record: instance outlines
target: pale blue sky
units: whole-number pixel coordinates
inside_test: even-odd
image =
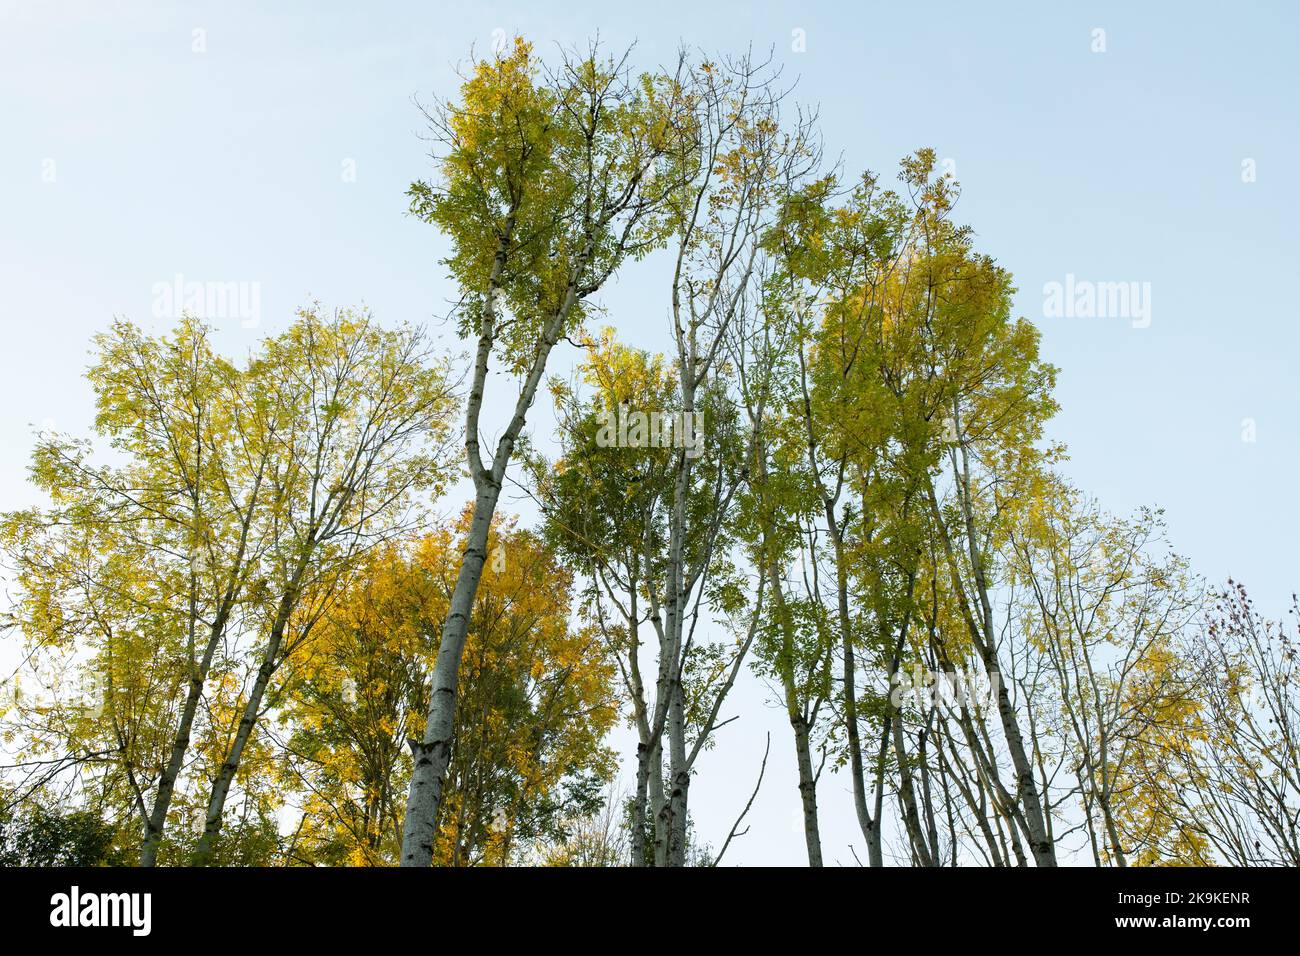
[[[0,2],[0,509],[34,502],[24,473],[33,424],[85,432],[92,399],[81,378],[89,337],[118,314],[152,323],[153,284],[174,280],[261,283],[261,327],[219,320],[223,342],[239,352],[314,296],[329,305],[369,303],[382,319],[423,321],[443,312],[453,292],[437,262],[442,245],[434,230],[405,216],[404,187],[429,173],[412,95],[454,94],[454,69],[474,45],[489,50],[495,29],[527,35],[543,52],[599,34],[615,47],[637,40],[636,61],[648,67],[669,60],[680,42],[722,52],[773,48],[802,100],[820,107],[827,153],[890,176],[900,155],[927,144],[952,161],[964,191],[957,217],[975,226],[981,246],[1017,276],[1017,311],[1041,324],[1045,356],[1061,368],[1054,436],[1071,446],[1068,475],[1116,511],[1153,503],[1166,508],[1172,542],[1211,581],[1234,575],[1272,612],[1300,585],[1300,513],[1294,494],[1300,459],[1297,309],[1291,283],[1299,256],[1298,14],[1293,4],[1109,4],[691,3],[615,4],[275,3],[225,3]],[[787,726],[751,679],[735,708],[747,714],[703,768],[693,798],[703,836],[719,842],[751,786],[766,729],[773,730],[773,759],[750,834],[728,854],[732,862],[803,862]],[[1150,282],[1151,327],[1135,329],[1126,318],[1043,318],[1043,285],[1070,275],[1086,280]],[[627,272],[605,297],[611,323],[637,344],[662,344],[664,293],[653,265]],[[827,860],[852,861],[846,843],[862,848],[842,781],[823,781]],[[1242,441],[1243,419],[1255,420],[1256,441]],[[806,52],[792,51],[793,30],[805,31]],[[1256,182],[1242,182],[1244,159],[1254,160]],[[1106,52],[1093,52],[1095,28],[1104,29]],[[355,182],[343,182],[344,161],[355,161]],[[193,51],[198,28],[207,51]]]

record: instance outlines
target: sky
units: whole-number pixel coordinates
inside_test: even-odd
[[[798,101],[819,108],[826,151],[850,176],[869,167],[891,180],[902,155],[930,145],[963,187],[955,218],[974,227],[978,245],[1017,278],[1016,311],[1040,326],[1043,356],[1061,369],[1051,437],[1069,445],[1065,474],[1114,512],[1151,504],[1165,509],[1171,543],[1210,581],[1243,580],[1261,608],[1278,615],[1300,584],[1296,477],[1300,472],[1300,389],[1293,375],[1300,347],[1293,283],[1300,247],[1294,216],[1300,197],[1300,127],[1296,112],[1300,11],[1294,4],[730,3],[243,3],[0,2],[0,511],[39,502],[25,475],[34,428],[88,434],[94,398],[83,380],[91,337],[120,315],[161,332],[174,320],[167,290],[190,282],[233,291],[215,322],[222,347],[240,355],[314,299],[329,307],[368,304],[381,321],[425,323],[453,349],[463,348],[442,320],[456,294],[439,261],[447,248],[435,229],[406,215],[406,186],[431,174],[415,98],[454,97],[458,65],[519,33],[545,54],[599,37],[646,69],[670,62],[681,44],[718,54],[771,51]],[[750,674],[724,713],[740,715],[703,759],[691,792],[696,831],[717,846],[749,796],[769,731],[773,744],[765,784],[726,863],[805,863],[790,729],[769,690]],[[629,268],[602,295],[606,321],[636,346],[665,348],[668,308],[660,269]],[[850,844],[862,855],[847,780],[828,771],[820,786],[826,861],[853,864]],[[1119,282],[1132,294],[1127,307],[1089,311],[1077,297]],[[540,402],[534,432],[545,448],[550,423]],[[552,360],[561,374],[575,358],[569,349]],[[1056,308],[1054,282],[1077,308]]]

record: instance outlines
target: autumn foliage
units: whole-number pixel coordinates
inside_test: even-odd
[[[926,148],[902,158],[895,182],[823,161],[819,127],[768,62],[681,54],[672,66],[641,73],[594,45],[547,62],[524,39],[467,69],[458,96],[423,109],[434,148],[432,175],[407,190],[411,214],[440,232],[463,353],[438,347],[423,328],[312,304],[236,358],[222,352],[220,331],[190,316],[158,332],[119,319],[95,340],[86,379],[96,407],[89,435],[39,433],[28,470],[43,503],[0,515],[0,539],[11,589],[3,636],[19,663],[0,687],[0,863],[381,866],[716,866],[746,833],[753,803],[777,788],[796,801],[809,865],[828,862],[828,807],[852,821],[848,848],[864,866],[1300,865],[1300,731],[1294,627],[1258,609],[1240,584],[1208,585],[1172,545],[1157,506],[1118,516],[1066,479],[1054,425],[1057,371],[1034,324],[1016,314],[1014,278],[957,218],[961,188]],[[700,757],[754,730],[768,713],[736,706],[747,681],[774,704],[781,735],[768,734],[755,782],[711,779]],[[605,312],[599,293],[630,269],[644,270],[660,292],[626,313]],[[691,810],[701,787],[736,804],[733,827],[702,834]],[[767,760],[775,745],[794,757],[792,779],[775,782]]]

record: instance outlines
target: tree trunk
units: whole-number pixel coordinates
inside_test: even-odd
[[[470,393],[466,408],[466,447],[468,463],[477,490],[468,541],[443,628],[433,677],[425,731],[421,742],[411,742],[414,760],[403,832],[401,866],[429,866],[432,862],[434,829],[451,754],[459,668],[486,555],[487,540],[505,474],[552,351],[578,301],[578,283],[593,252],[593,239],[588,235],[562,301],[544,329],[509,422],[498,442],[489,468],[484,467],[479,444],[479,422],[492,348],[495,341],[496,300],[514,221],[512,213],[498,246],[489,280]]]
[[[411,743],[414,763],[404,825],[401,866],[429,866],[432,862],[435,824],[451,754],[459,669],[476,594],[486,560],[488,536],[499,493],[499,485],[488,480],[478,492],[465,552],[444,624],[432,681],[432,690],[425,732],[421,741]]]
[[[631,833],[629,850],[631,867],[644,867],[646,863],[646,854],[645,839],[649,793],[650,757],[654,747],[643,739],[637,745],[637,770],[636,785],[631,812],[630,829]]]
[[[777,562],[770,544],[764,549],[768,584],[781,633],[782,651],[778,664],[784,693],[787,715],[794,733],[800,795],[803,815],[805,838],[810,867],[823,867],[818,816],[815,777],[812,766],[808,724],[798,696],[794,670],[794,628],[777,568]]]
[[[959,497],[965,525],[968,551],[981,617],[978,623],[966,602],[949,533],[939,508],[933,482],[928,486],[929,501],[946,555],[960,610],[980,654],[987,678],[997,686],[997,710],[1016,776],[1017,792],[1032,853],[1038,866],[1053,867],[1057,866],[1053,845],[1047,834],[1042,807],[1033,776],[1033,769],[1026,752],[1023,739],[996,656],[996,636],[983,559],[979,550],[971,501],[968,471],[958,469],[953,452],[954,473],[964,492]],[[963,461],[966,451],[962,445]]]
[[[148,820],[140,853],[140,867],[150,867],[155,865],[176,783],[191,741],[193,722],[215,651],[225,627],[226,617],[223,612],[213,623],[209,633],[209,639],[201,662],[196,671],[192,665],[187,693],[180,720],[167,763],[160,777],[157,794]]]
[[[805,721],[798,717],[792,723],[795,733],[795,739],[799,776],[799,788],[802,804],[805,837],[810,867],[823,867],[823,862],[819,828],[816,788],[816,781],[812,765],[808,729]]]
[[[921,866],[929,867],[934,865],[934,859],[922,827],[916,800],[911,771],[907,757],[901,712],[894,708],[892,726],[900,780],[899,794],[903,807],[905,825],[913,851]]]
[[[687,853],[688,817],[688,803],[690,780],[690,773],[687,763],[685,736],[684,694],[680,676],[673,683],[669,708],[668,725],[670,760],[670,787],[668,804],[669,820],[669,842],[668,865],[678,867],[685,866]]]
[[[197,866],[207,865],[211,858],[223,823],[224,806],[238,769],[242,754],[256,724],[267,687],[280,662],[278,658],[290,617],[299,599],[301,582],[307,566],[307,558],[303,557],[285,593],[281,598],[257,675],[237,728],[236,735],[213,783],[205,819],[204,831],[195,849],[193,863]]]

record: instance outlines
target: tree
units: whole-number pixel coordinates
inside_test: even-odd
[[[1151,553],[1163,528],[1158,514],[1142,510],[1130,521],[1110,519],[1069,487],[1055,486],[1040,497],[1022,525],[1011,532],[1011,576],[1023,586],[1028,606],[1018,616],[1021,639],[1046,660],[1060,713],[1048,715],[1050,730],[1066,742],[1095,862],[1107,859],[1122,867],[1150,843],[1132,817],[1143,799],[1133,762],[1143,762],[1142,752],[1190,729],[1185,718],[1194,712],[1194,702],[1169,664],[1179,639],[1199,611],[1200,601],[1188,582],[1185,562],[1175,556]]]
[[[142,865],[156,862],[182,770],[197,759],[212,779],[194,861],[211,858],[229,794],[281,663],[308,640],[317,619],[366,550],[405,530],[418,513],[413,495],[438,488],[445,470],[439,452],[454,404],[443,366],[432,363],[422,334],[410,328],[383,330],[365,313],[308,311],[240,368],[213,353],[207,328],[186,319],[172,336],[151,337],[123,322],[98,339],[99,357],[89,374],[97,395],[96,429],[122,463],[98,464],[89,443],[45,435],[34,453],[33,477],[51,498],[51,507],[5,516],[2,532],[21,587],[17,615],[35,654],[44,654],[91,686],[60,697],[54,709],[30,709],[45,725],[33,742],[58,757],[47,768],[93,763],[110,804],[140,819]]]
[[[999,660],[999,632],[994,621],[995,553],[1016,516],[1017,505],[1035,499],[1034,476],[1041,462],[1050,461],[1053,451],[1038,448],[1043,423],[1057,408],[1050,394],[1056,370],[1037,358],[1038,331],[1026,321],[1010,320],[1010,277],[989,258],[972,253],[967,232],[953,227],[942,217],[949,205],[944,179],[929,180],[934,156],[926,154],[909,173],[916,188],[930,193],[933,212],[923,219],[928,260],[919,282],[923,323],[920,342],[927,364],[942,371],[939,381],[949,483],[945,495],[934,476],[926,488],[930,516],[942,547],[942,556],[969,639],[990,682],[997,681],[997,715],[1014,769],[1018,816],[1037,866],[1055,866],[1056,857],[1031,758]]]
[[[780,196],[815,167],[819,157],[809,118],[801,117],[787,128],[782,125],[781,106],[785,95],[768,66],[747,56],[716,62],[704,60],[692,69],[700,137],[683,189],[675,195],[670,218],[675,255],[669,294],[677,393],[674,404],[694,428],[702,399],[710,392],[733,392],[728,381],[734,371],[721,366],[735,323],[758,307],[764,236],[775,219]],[[689,743],[684,673],[698,623],[700,596],[709,592],[731,535],[735,498],[746,480],[756,435],[733,436],[728,421],[736,414],[706,422],[704,437],[715,465],[704,469],[683,446],[672,453],[672,495],[667,507],[667,546],[663,577],[649,593],[659,645],[653,727],[657,747],[666,739],[668,801],[659,810],[656,859],[674,867],[686,864],[690,784],[695,761],[715,730],[717,714],[757,629],[757,612],[724,681]],[[702,513],[692,508],[699,484],[711,497],[712,509]],[[757,585],[756,612],[764,585]]]
[[[611,753],[601,744],[618,711],[612,695],[613,666],[591,628],[574,628],[569,621],[571,578],[535,536],[497,520],[488,543],[494,556],[479,590],[468,636],[447,789],[437,827],[434,859],[439,865],[502,864],[539,855],[566,838],[569,820],[589,814],[613,769]],[[441,529],[412,546],[394,546],[372,556],[365,571],[326,617],[310,653],[294,671],[287,685],[289,733],[285,749],[287,781],[307,794],[294,854],[299,861],[377,865],[399,862],[404,791],[409,777],[408,741],[419,738],[427,694],[423,678],[435,659],[435,635],[454,588],[455,559],[470,524],[468,511],[457,526]]]
[[[437,163],[442,182],[436,187],[420,182],[411,187],[412,211],[446,231],[454,250],[445,263],[464,293],[460,333],[477,340],[465,425],[466,463],[475,488],[473,516],[432,679],[427,720],[411,779],[403,843],[403,865],[429,865],[433,856],[434,832],[451,752],[459,672],[472,608],[487,556],[486,543],[501,488],[553,348],[581,324],[588,302],[625,260],[641,257],[662,242],[661,209],[679,177],[676,159],[694,134],[680,83],[670,76],[632,78],[623,60],[601,59],[595,46],[584,56],[567,56],[557,71],[543,75],[526,42],[517,40],[513,51],[477,64],[462,86],[462,100],[428,115],[436,137],[446,150]],[[482,453],[480,423],[490,361],[494,356],[522,379],[512,414],[489,456]]]
[[[275,430],[276,454],[266,476],[273,505],[262,516],[259,535],[265,546],[260,581],[268,600],[258,604],[252,624],[265,636],[253,681],[211,789],[202,837],[195,851],[195,862],[204,862],[222,823],[222,811],[272,678],[282,663],[309,640],[316,625],[367,550],[409,531],[419,514],[414,495],[438,489],[446,472],[440,449],[453,405],[442,367],[431,365],[422,334],[408,328],[394,332],[379,329],[365,314],[339,313],[327,321],[306,310],[284,335],[267,343],[265,355],[249,366],[249,385],[252,402],[279,410],[286,420]]]
[[[623,865],[627,861],[629,851],[627,847],[629,832],[624,804],[617,791],[611,789],[606,794],[601,806],[595,813],[574,819],[568,826],[565,838],[562,842],[547,849],[543,858],[544,865],[556,867],[615,867]]]
[[[70,722],[105,708],[111,730],[106,741],[95,722],[80,721],[54,733],[68,760],[100,747],[109,755],[144,829],[141,864],[154,863],[176,784],[190,745],[199,704],[230,621],[242,605],[257,559],[249,530],[261,489],[257,476],[266,463],[239,437],[266,430],[258,411],[241,405],[239,371],[213,353],[208,328],[185,319],[171,337],[150,338],[124,321],[96,339],[99,355],[88,376],[97,396],[96,429],[126,465],[95,464],[90,442],[43,434],[33,455],[32,480],[52,498],[52,508],[5,516],[4,537],[23,589],[19,616],[36,647],[78,649],[91,657],[106,685],[51,715],[51,725],[66,713]],[[177,692],[184,696],[177,715],[171,712]]]
[[[1041,357],[1038,330],[1012,313],[1013,279],[953,217],[961,189],[926,148],[902,159],[896,187],[822,168],[814,117],[791,109],[772,62],[679,53],[675,64],[642,75],[595,44],[545,65],[524,40],[470,66],[455,99],[424,110],[434,144],[434,177],[408,187],[411,213],[443,233],[459,336],[468,343],[462,462],[474,494],[453,522],[431,519],[454,471],[451,366],[416,328],[381,328],[366,311],[308,309],[241,359],[222,356],[212,330],[188,316],[162,335],[119,321],[96,340],[88,377],[97,401],[93,440],[40,433],[30,468],[45,505],[0,516],[15,601],[0,626],[21,639],[20,668],[1,684],[0,862],[264,865],[716,865],[740,835],[765,777],[770,738],[752,791],[716,854],[693,828],[691,801],[703,755],[742,714],[724,713],[749,663],[789,722],[809,865],[823,865],[824,766],[845,770],[868,864],[1046,866],[1080,859],[1100,866],[1300,863],[1300,769],[1293,627],[1262,615],[1234,582],[1210,608],[1189,564],[1168,548],[1158,508],[1117,518],[1061,477],[1065,447],[1048,440],[1056,370]],[[589,333],[602,291],[621,268],[662,249],[665,351],[634,349],[616,327]],[[559,451],[548,460],[527,431],[532,406],[561,341],[583,351],[572,379],[551,378]],[[636,734],[629,793],[615,792],[608,733],[621,714]],[[542,512],[535,530],[497,514],[505,482],[517,479]]]
[[[701,438],[678,405],[675,371],[663,356],[626,347],[606,331],[590,346],[577,383],[552,382],[562,421],[561,457],[552,463],[537,455],[529,465],[546,515],[545,534],[564,558],[581,570],[585,579],[584,611],[617,661],[631,723],[637,730],[636,785],[630,800],[629,832],[650,835],[647,842],[631,839],[628,848],[633,866],[651,861],[665,866],[669,836],[662,742],[666,717],[643,655],[643,629],[651,630],[658,647],[664,618],[660,596],[668,563],[668,527],[678,445]],[[694,593],[696,609],[706,598],[722,624],[738,634],[735,642],[700,640],[685,651],[681,665],[685,726],[696,755],[707,744],[722,702],[735,679],[755,632],[756,619],[746,619],[747,605],[718,530],[728,513],[718,507],[719,495],[730,496],[741,469],[734,418],[725,391],[714,385],[700,393],[698,410],[711,424],[711,454],[703,455],[687,509],[695,520],[685,548],[695,561],[710,564],[711,588]]]
[[[1182,666],[1181,679],[1195,691],[1194,734],[1176,738],[1148,762],[1150,787],[1142,807],[1144,819],[1154,817],[1156,830],[1166,833],[1164,857],[1200,865],[1212,860],[1238,866],[1300,866],[1300,707],[1296,696],[1297,664],[1294,627],[1261,615],[1241,584],[1230,580],[1202,625],[1187,635],[1175,667]],[[1300,606],[1293,597],[1290,616],[1300,615]]]
[[[122,847],[115,829],[96,812],[89,810],[62,812],[33,802],[16,815],[6,810],[0,816],[0,867],[82,867],[127,865],[130,853]]]
[[[766,604],[757,601],[752,612],[759,623],[754,669],[779,683],[779,694],[793,733],[805,838],[810,867],[823,865],[816,788],[820,770],[813,771],[813,739],[832,695],[833,627],[824,602],[816,516],[821,502],[806,460],[799,374],[791,354],[802,342],[782,306],[783,284],[769,276],[764,306],[753,321],[738,315],[728,353],[735,370],[751,440],[750,480],[738,499],[737,533],[758,576]],[[800,574],[789,573],[792,564],[799,566]]]

